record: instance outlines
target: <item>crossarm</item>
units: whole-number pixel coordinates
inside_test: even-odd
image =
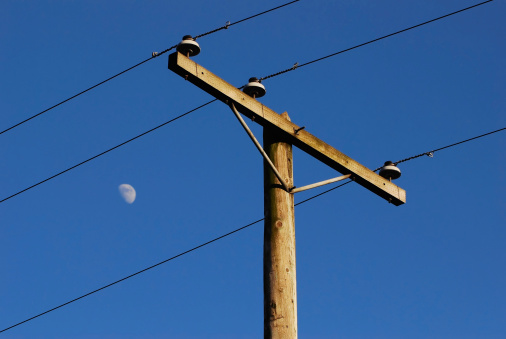
[[[290,143],[331,167],[344,175],[350,174],[352,179],[364,187],[397,206],[406,202],[406,192],[402,189],[339,151],[288,120],[283,119],[279,114],[262,104],[257,100],[247,95],[235,87],[177,51],[169,56],[168,68],[195,85],[228,105],[233,103],[239,112],[263,126],[276,129],[286,137],[286,142]]]

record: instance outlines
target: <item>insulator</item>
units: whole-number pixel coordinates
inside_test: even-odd
[[[266,94],[266,90],[264,86],[260,82],[257,78],[253,77],[249,79],[249,83],[243,88],[243,92],[252,97],[257,98],[264,96]]]
[[[388,161],[386,162],[385,162],[383,168],[382,166],[379,172],[379,175],[387,179],[392,180],[398,179],[401,175],[401,171],[400,170],[393,162],[389,161]]]
[[[199,44],[195,41],[191,35],[185,35],[182,40],[177,46],[177,51],[188,57],[193,56],[195,56],[199,54],[201,50]]]

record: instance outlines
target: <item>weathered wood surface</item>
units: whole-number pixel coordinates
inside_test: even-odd
[[[274,174],[270,167],[264,160],[264,195],[265,199],[264,210],[265,215],[264,236],[264,338],[297,338],[297,308],[296,275],[295,232],[294,211],[294,195],[287,192],[281,186],[280,182]],[[282,176],[283,180],[289,185],[293,186],[292,146],[284,141],[280,133],[267,127],[264,131],[264,149]],[[288,115],[284,112],[283,116],[288,119]]]
[[[169,56],[168,68],[226,104],[233,102],[238,111],[265,127],[273,128],[282,132],[287,141],[336,170],[344,175],[349,174],[359,184],[397,206],[406,202],[406,191],[390,182],[316,137],[305,130],[294,132],[301,127],[283,118],[277,113],[244,93],[235,87],[180,53],[176,52]]]

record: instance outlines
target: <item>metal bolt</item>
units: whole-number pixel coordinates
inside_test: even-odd
[[[300,131],[302,130],[305,129],[305,126],[303,126],[297,129],[294,128],[294,132],[297,136],[299,132]]]

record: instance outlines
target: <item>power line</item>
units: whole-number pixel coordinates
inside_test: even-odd
[[[352,47],[302,64],[295,63],[293,67],[261,78],[259,80],[265,80],[288,72],[296,69],[325,59],[369,44],[398,34],[424,25],[447,17],[473,8],[487,3],[494,0],[489,0],[451,13],[445,15],[422,23],[378,38]],[[142,61],[137,64],[126,69],[90,87],[66,99],[32,116],[1,131],[0,130],[0,135],[25,123],[61,105],[97,87],[133,69],[177,47],[177,45],[174,45],[161,52],[153,52],[151,57]],[[208,32],[195,36],[195,38],[206,36],[240,23],[281,8],[292,4],[301,0],[296,0],[268,10],[240,20],[233,23],[228,23],[223,26]]]
[[[485,4],[494,0],[490,0],[465,8],[425,22],[379,38],[370,41],[338,52],[300,65],[297,63],[291,68],[259,79],[263,80],[274,77],[309,64],[325,59],[335,55],[343,53],[368,44],[406,31],[426,24],[461,12]],[[13,197],[39,185],[54,178],[83,164],[128,143],[165,125],[202,107],[216,100],[214,100],[185,113],[174,119],[149,130],[110,149],[84,161],[61,172],[35,184],[6,198],[0,200],[0,204]],[[237,21],[232,24],[228,24],[216,30],[205,33],[201,36],[206,35],[233,25],[277,9],[301,0],[296,0],[274,8],[265,12]],[[172,47],[160,53],[167,52],[175,46]],[[376,172],[379,168],[375,170]],[[427,154],[425,153],[421,155]]]
[[[256,224],[264,220],[263,218],[249,224],[190,249],[139,271],[81,296],[23,321],[2,330],[0,332],[1,333],[46,314],[74,302],[126,280],[189,253]],[[155,130],[197,110],[217,100],[218,99],[214,99],[177,117],[166,122],[97,155],[53,176],[11,196],[0,201],[0,203],[55,177],[111,151]],[[367,44],[425,24],[492,1],[494,0],[490,0],[444,16],[383,37],[342,51],[301,65],[296,65],[287,71],[295,69],[353,49]],[[505,130],[506,127],[494,131],[471,138],[427,152],[395,162],[396,164],[411,160],[426,155],[431,155],[435,152],[445,149]],[[51,109],[101,84],[142,64],[151,59],[151,57],[134,66],[84,91],[79,94],[64,101],[52,107]],[[352,179],[333,188],[295,204],[297,206],[309,201],[352,182]],[[213,33],[222,29],[226,29],[232,24],[228,24],[224,26],[199,36],[200,37]],[[237,23],[274,10],[270,10],[242,20]],[[177,46],[172,47],[152,57],[158,56],[172,49]],[[301,0],[297,0],[281,6],[274,9],[276,9]],[[19,125],[35,117],[34,116],[18,124]],[[0,133],[1,134],[17,126],[16,125]],[[45,113],[41,111],[38,115]]]
[[[210,244],[216,241],[238,232],[258,223],[264,220],[266,218],[262,218],[255,221],[216,238],[213,239],[186,251],[180,253],[174,256],[157,263],[104,286],[50,309],[4,329],[0,331],[1,333],[53,311],[105,289],[128,279],[145,272],[170,261]],[[346,185],[352,182],[354,180],[350,180],[334,187],[295,204],[294,206],[298,206]],[[449,145],[430,151],[434,152],[445,149],[498,132],[506,129],[505,127],[501,129],[484,134]],[[427,154],[428,152],[398,161],[395,164],[413,159]],[[202,107],[218,99],[216,99],[201,106]],[[183,115],[173,119],[173,120],[177,119]],[[190,111],[184,114],[190,113]]]
[[[485,4],[493,1],[494,0],[489,0],[474,5],[433,19],[398,31],[375,39],[369,41],[331,54],[302,64],[295,63],[291,68],[281,71],[258,79],[260,80],[264,80],[286,73],[305,66],[312,64],[342,53],[347,52],[352,50],[393,36],[410,30],[442,19],[451,16],[471,9]]]
[[[470,141],[490,135],[501,131],[506,130],[506,127],[493,131],[471,138],[458,142],[439,148],[426,152],[413,156],[400,160],[392,163],[396,165],[397,164],[412,160],[420,157],[425,156],[433,157],[434,153],[438,151],[456,146]],[[296,206],[305,202],[313,199],[319,196],[327,193],[344,185],[348,184],[354,180],[349,180],[349,181],[316,195],[294,205]],[[383,167],[379,167],[375,169],[372,172],[376,172]]]
[[[0,204],[18,195],[35,187],[56,177],[80,166],[109,152],[124,145],[160,128],[181,118],[203,107],[208,105],[217,100],[215,99],[193,109],[157,126],[134,137],[111,148],[75,165],[64,170],[37,183],[28,187],[1,200],[0,199]]]
[[[0,331],[1,333],[20,325],[65,306],[79,300],[112,286],[133,277],[179,257],[194,251],[209,244],[233,234],[251,226],[265,219],[263,218],[256,221],[235,230],[216,238],[195,247],[179,254],[148,267],[137,272],[115,281],[115,282],[106,285],[81,296],[71,300],[65,303],[34,316],[23,321],[8,327]]]
[[[98,83],[74,95],[36,114],[22,121],[17,123],[6,129],[0,132],[2,134],[23,124],[51,110],[79,96],[107,82],[135,68],[153,59],[154,57],[153,55],[152,57],[144,60],[135,65],[120,72],[110,77],[105,80]],[[176,46],[173,46],[167,50],[168,51]]]
[[[449,148],[480,138],[505,130],[506,130],[506,127],[493,131],[474,137],[458,142],[439,148],[426,152],[410,157],[394,162],[395,165],[426,155],[432,157],[435,152],[445,149]]]
[[[96,155],[69,168],[24,189],[1,200],[0,199],[0,204],[18,195],[35,187],[56,177],[82,165],[107,153],[126,144],[139,138],[153,131],[189,114],[214,102],[218,100],[217,98],[206,103],[176,117],[151,129],[140,134],[107,150]],[[394,164],[398,164],[404,162],[426,155],[432,156],[434,152],[442,150],[448,148],[480,138],[505,130],[506,130],[506,127],[493,131],[471,138],[449,145],[413,156],[411,157],[394,162]],[[378,171],[381,167],[374,169],[374,172]]]
[[[155,58],[160,56],[177,47],[177,45],[174,45],[166,49],[161,52],[153,52],[151,57],[140,62],[88,88],[46,109],[32,116],[9,127],[1,131],[0,130],[0,135],[21,125],[51,110],[81,95],[133,69]],[[198,38],[209,35],[232,26],[246,21],[281,8],[292,4],[301,0],[295,0],[254,15],[237,21],[232,23],[228,23],[224,26],[218,28],[203,34],[198,35],[194,38]]]
[[[246,18],[233,23],[230,26],[246,21],[256,17],[267,13],[281,8],[292,4],[297,2],[301,0],[295,0],[276,7],[271,9],[257,14]]]
[[[237,21],[232,23],[228,22],[227,23],[227,24],[223,26],[205,33],[198,35],[197,35],[193,38],[195,39],[212,34],[218,31],[225,29],[227,29],[232,26],[243,22],[254,18],[270,12],[281,8],[292,4],[301,0],[295,0],[273,8],[246,18]]]
[[[266,218],[262,218],[243,226],[223,235],[206,242],[181,253],[150,266],[134,273],[115,281],[71,300],[60,305],[38,314],[25,320],[10,326],[0,331],[1,333],[46,314],[84,298],[126,280],[131,278],[177,258],[210,244],[254,225],[264,220]],[[297,206],[343,186],[351,182],[351,180],[333,188],[302,201],[293,206]]]

